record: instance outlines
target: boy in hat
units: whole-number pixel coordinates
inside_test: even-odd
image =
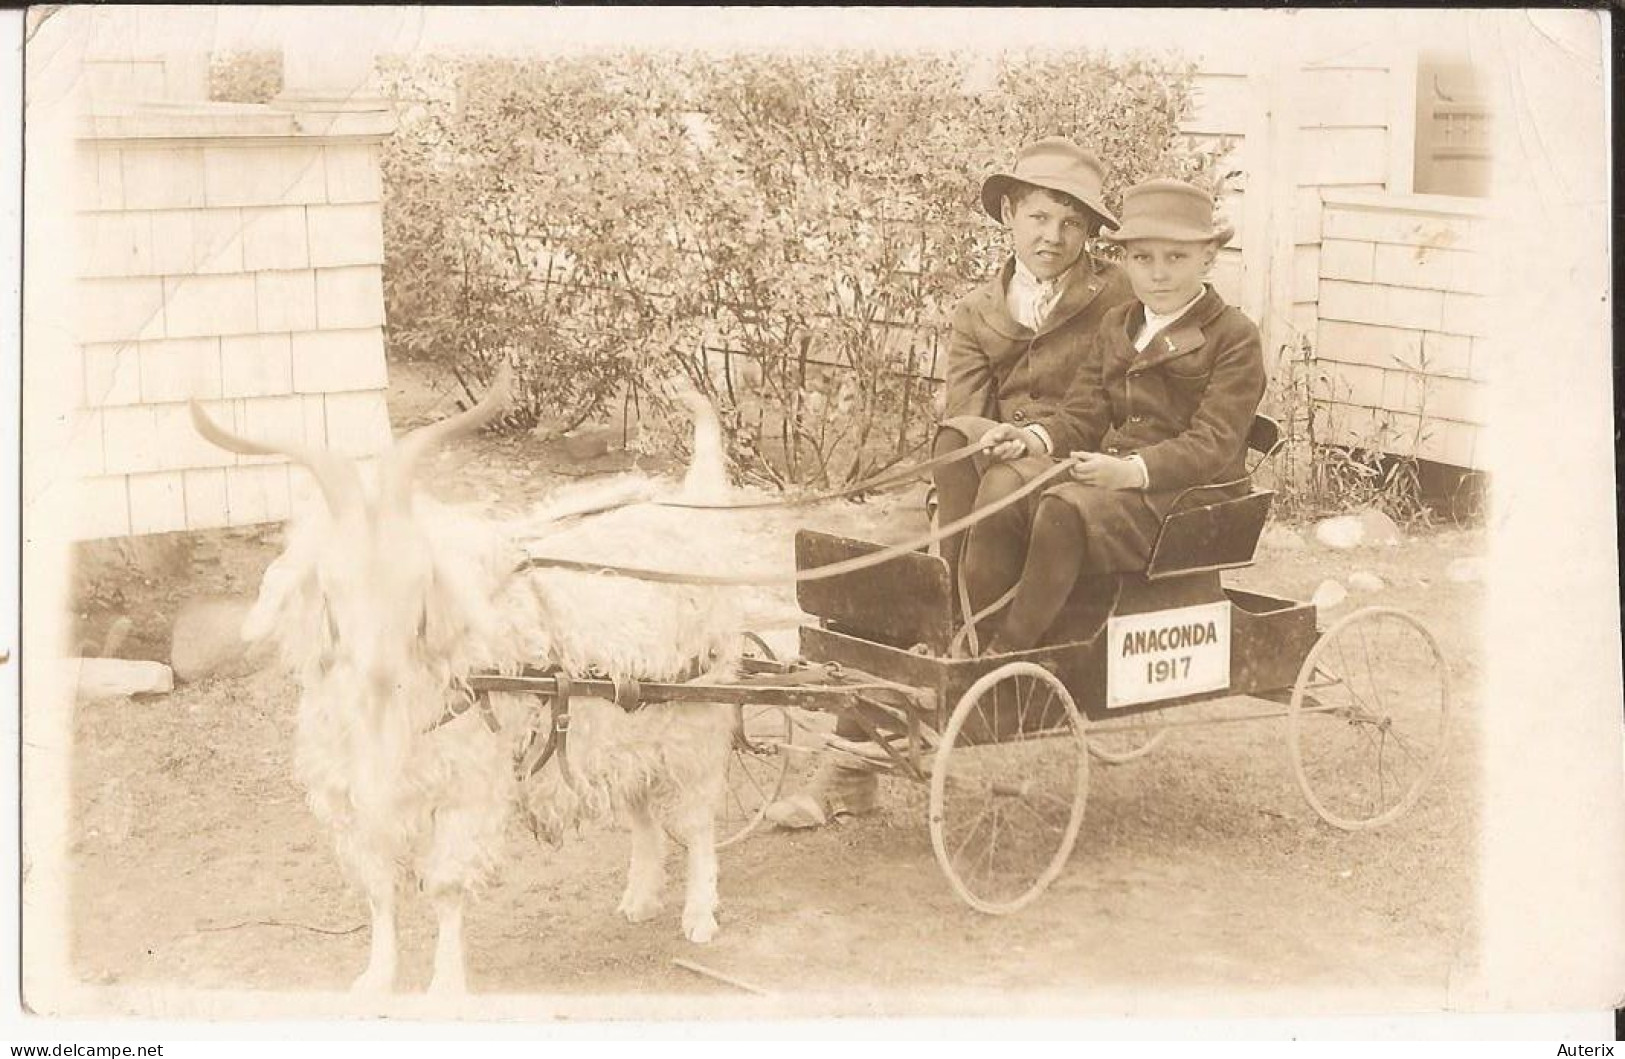
[[[1244,479],[1246,438],[1266,385],[1260,338],[1255,325],[1204,282],[1220,247],[1233,236],[1233,229],[1214,224],[1212,198],[1182,181],[1160,178],[1125,191],[1120,225],[1102,235],[1121,245],[1136,299],[1112,309],[1103,321],[1092,355],[1057,409],[1023,426],[1001,423],[983,435],[997,463],[983,475],[975,503],[981,507],[1008,495],[1061,458],[1073,460],[1070,479],[990,517],[973,528],[965,557],[967,590],[973,607],[985,607],[1019,584],[988,648],[992,653],[1026,650],[1040,643],[1081,575],[1143,570],[1163,517],[1187,487]],[[1202,499],[1226,495],[1218,489]]]
[[[983,182],[980,198],[983,209],[1009,229],[1013,252],[997,274],[958,302],[952,316],[944,416],[934,444],[934,455],[960,448],[1001,422],[1021,427],[1055,413],[1107,312],[1133,296],[1123,269],[1087,253],[1087,244],[1104,226],[1117,223],[1103,202],[1103,165],[1094,155],[1062,137],[1048,137],[1023,148],[1012,168],[994,173]],[[969,514],[978,488],[980,464],[963,461],[939,468],[934,475],[941,525]],[[961,533],[940,542],[954,585],[965,535]]]
[[[1047,137],[1024,147],[1011,168],[993,173],[983,181],[979,201],[986,212],[1009,229],[1013,253],[997,274],[961,299],[952,315],[944,415],[933,446],[937,455],[961,448],[1002,422],[1019,426],[1053,416],[1108,311],[1132,298],[1128,278],[1120,267],[1088,254],[1087,245],[1113,217],[1104,204],[1102,163],[1096,156],[1063,137]],[[808,791],[770,805],[767,818],[785,827],[817,826],[838,813],[864,814],[876,808],[878,789],[876,774],[831,760],[823,762]],[[968,515],[975,500],[983,461],[966,461],[940,467],[934,474],[940,524]],[[954,584],[965,535],[959,534],[940,542]],[[850,740],[864,740],[863,729],[843,719],[835,735]]]

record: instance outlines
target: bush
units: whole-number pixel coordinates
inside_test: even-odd
[[[617,400],[637,402],[646,446],[668,446],[685,432],[668,426],[655,383],[680,370],[713,397],[733,427],[733,455],[740,468],[765,481],[830,486],[861,478],[918,450],[932,425],[942,335],[952,302],[987,275],[1007,251],[1001,231],[976,206],[980,176],[1033,138],[1060,133],[1097,148],[1109,166],[1108,203],[1133,181],[1171,173],[1215,187],[1216,160],[1177,133],[1190,104],[1188,63],[1142,58],[1117,60],[1082,52],[1010,57],[989,76],[955,57],[912,55],[732,56],[626,53],[547,61],[457,60],[393,62],[381,70],[388,92],[401,102],[402,125],[385,154],[385,289],[392,355],[443,362],[472,388],[503,357],[516,364],[517,424],[563,430],[604,416]]]

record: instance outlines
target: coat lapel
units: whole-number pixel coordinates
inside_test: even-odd
[[[1055,330],[1089,306],[1105,288],[1106,282],[1094,258],[1086,253],[1073,268],[1061,297],[1050,311],[1039,333],[1045,333]]]
[[[1014,257],[1008,258],[997,276],[983,288],[981,312],[986,324],[1004,337],[1016,339],[1046,334],[1055,330],[1089,306],[1105,288],[1106,281],[1094,258],[1086,254],[1081,258],[1068,277],[1067,285],[1058,301],[1051,309],[1039,331],[1033,332],[1012,317],[1009,311],[1007,297],[1008,285],[1014,270]]]
[[[1223,311],[1225,303],[1209,286],[1200,300],[1178,320],[1155,335],[1137,360],[1136,367],[1150,368],[1199,349],[1206,341],[1204,327]],[[1143,307],[1130,315],[1131,319],[1140,323],[1143,319]]]
[[[1008,285],[1014,270],[1014,257],[1008,258],[996,277],[982,288],[981,299],[981,314],[986,325],[1004,337],[1014,339],[1028,337],[1033,334],[1022,324],[1014,319],[1009,312],[1007,297]]]

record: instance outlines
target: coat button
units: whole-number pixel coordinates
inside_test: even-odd
[[[1143,417],[1139,415],[1131,415],[1128,420],[1133,423],[1139,423],[1143,421]]]
[[[1013,413],[1013,421],[1018,422],[1024,422],[1027,418],[1024,410],[1018,409]]]

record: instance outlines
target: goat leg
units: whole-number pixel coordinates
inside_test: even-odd
[[[465,994],[467,990],[463,934],[464,893],[460,890],[445,890],[436,893],[433,900],[437,918],[437,935],[432,976],[428,989],[429,996],[459,996]]]
[[[683,931],[689,941],[698,944],[709,943],[717,934],[718,876],[712,803],[708,800],[689,799],[674,822],[677,831],[687,850],[686,894],[682,920]]]
[[[632,828],[631,853],[626,887],[617,911],[633,923],[646,921],[658,913],[665,883],[666,835],[645,800],[638,798],[627,806]]]
[[[397,967],[397,947],[394,887],[377,887],[369,893],[371,919],[369,960],[365,970],[352,985],[352,993],[368,995],[384,995],[394,990]]]

